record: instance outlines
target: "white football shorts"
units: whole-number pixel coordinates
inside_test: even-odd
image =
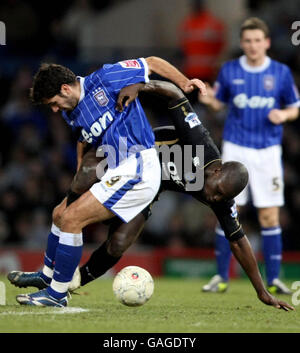
[[[94,184],[90,189],[90,191],[98,201],[115,214],[126,223],[130,221],[148,205],[152,202],[159,189],[161,180],[161,169],[159,159],[155,148],[150,148],[142,151],[134,155],[129,156],[129,158],[122,161],[118,167],[112,169],[108,168],[100,182]]]
[[[280,145],[276,145],[261,149],[255,149],[237,145],[227,141],[223,141],[222,156],[223,162],[230,161],[237,161],[243,163],[248,170],[249,176],[249,182],[246,187],[235,199],[237,205],[242,206],[248,202],[249,198],[249,191],[251,194],[252,202],[255,207],[260,208],[280,206],[284,205],[284,185],[282,159],[282,149]]]

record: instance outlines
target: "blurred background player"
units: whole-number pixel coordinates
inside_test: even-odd
[[[226,36],[225,31],[226,27],[222,20],[216,17],[207,7],[204,0],[191,0],[191,10],[183,20],[180,25],[179,31],[180,47],[183,57],[183,65],[182,70],[189,78],[198,77],[211,83],[212,83],[216,76],[217,72],[217,67],[225,47],[225,40]]]
[[[271,59],[267,54],[270,44],[269,30],[265,22],[257,18],[248,18],[242,25],[240,31],[240,46],[244,53],[240,58],[227,62],[222,66],[213,90],[209,89],[208,97],[199,97],[200,101],[216,111],[222,110],[227,103],[228,109],[228,115],[224,126],[222,156],[224,161],[231,160],[239,161],[245,165],[249,172],[249,186],[236,197],[237,206],[243,206],[248,202],[249,188],[253,204],[257,209],[262,239],[262,248],[265,264],[267,284],[270,292],[277,293],[290,294],[290,291],[279,278],[282,253],[282,244],[279,214],[279,207],[284,205],[284,193],[283,170],[281,156],[281,146],[283,127],[283,123],[295,120],[298,116],[300,103],[299,95],[289,68],[285,65]],[[228,276],[231,254],[228,242],[225,238],[223,230],[217,226],[215,251],[217,263],[217,275],[213,277],[211,281],[203,287],[203,291],[212,292],[225,292],[228,286]]]

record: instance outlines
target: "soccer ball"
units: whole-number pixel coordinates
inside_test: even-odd
[[[149,272],[142,268],[137,266],[129,266],[124,268],[118,273],[114,279],[113,284],[113,291],[117,299],[123,304],[129,306],[140,306],[146,303],[151,297],[153,293],[154,289],[154,282]]]

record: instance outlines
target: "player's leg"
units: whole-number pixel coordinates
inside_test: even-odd
[[[261,228],[262,242],[262,250],[264,257],[266,274],[268,289],[271,293],[284,294],[291,294],[291,292],[282,281],[279,280],[281,264],[282,254],[282,233],[279,221],[279,214],[280,210],[279,207],[271,207],[267,208],[258,208],[258,217]]]
[[[90,222],[93,223],[98,221],[107,219],[115,215],[107,209],[88,191],[68,207],[65,208],[60,220],[60,235],[58,244],[56,249],[54,270],[52,279],[50,285],[45,289],[35,293],[18,295],[16,298],[19,303],[25,305],[52,306],[63,307],[67,305],[67,293],[69,284],[78,265],[81,258],[83,245],[82,232],[82,228]]]
[[[49,284],[53,276],[53,272],[56,250],[59,241],[60,233],[60,220],[65,208],[75,201],[86,191],[90,188],[92,184],[98,181],[96,174],[96,167],[99,160],[96,156],[96,152],[94,149],[90,149],[84,156],[80,168],[74,177],[66,197],[53,211],[52,216],[52,224],[51,231],[48,236],[47,247],[45,252],[44,265],[41,276],[46,283]]]
[[[158,191],[161,178],[160,164],[155,149],[149,149],[131,156],[122,164],[116,168],[108,170],[99,183],[94,184],[92,188],[71,205],[65,209],[62,216],[60,225],[61,231],[59,243],[56,252],[54,274],[50,285],[45,292],[26,295],[18,295],[17,301],[22,304],[31,305],[41,305],[36,303],[38,302],[45,306],[53,305],[58,306],[63,306],[67,305],[66,296],[69,284],[81,258],[82,248],[82,229],[89,224],[106,220],[113,217],[117,214],[120,218],[126,222],[130,221],[146,207],[153,199]]]
[[[91,148],[84,156],[80,168],[74,177],[66,197],[59,205],[55,207],[52,213],[52,223],[51,230],[48,237],[44,260],[44,266],[41,272],[33,272],[11,271],[7,276],[10,282],[18,287],[25,287],[32,286],[41,289],[46,288],[50,283],[53,276],[53,271],[56,251],[60,235],[60,219],[65,208],[75,201],[96,182],[98,181],[96,174],[96,167],[100,160],[96,155],[96,151]]]
[[[44,265],[40,277],[49,285],[52,279],[56,253],[56,250],[58,245],[61,232],[61,218],[63,213],[66,208],[80,197],[81,193],[76,192],[71,189],[67,192],[67,197],[53,210],[52,219],[53,221],[50,234],[48,236],[46,251],[45,250]],[[81,192],[83,189],[84,185],[77,183],[73,181],[72,185],[74,190]],[[90,186],[86,184],[86,187]],[[89,183],[89,180],[86,181]]]
[[[262,240],[262,250],[264,257],[268,289],[273,293],[281,293],[288,294],[292,292],[279,280],[282,252],[282,234],[279,217],[280,208],[284,203],[284,186],[282,165],[281,158],[281,146],[272,146],[268,148],[256,151],[257,155],[253,163],[257,163],[257,167],[253,170],[253,179],[255,187],[252,190],[253,205],[258,209],[258,219],[260,224]]]
[[[99,161],[99,160],[96,156],[96,152],[94,149],[90,149],[84,156],[80,168],[73,178],[70,189],[67,193],[67,196],[60,205],[55,208],[52,215],[52,221],[53,221],[50,234],[48,236],[47,248],[46,249],[44,261],[44,265],[41,276],[46,283],[49,285],[53,276],[53,272],[55,257],[60,235],[60,220],[64,210],[67,207],[75,201],[96,182],[98,181],[96,174],[96,167]]]
[[[65,294],[76,268],[80,261],[82,245],[82,229],[89,224],[110,219],[116,215],[127,224],[137,215],[153,200],[159,188],[161,178],[160,164],[155,149],[141,151],[135,156],[133,155],[121,165],[114,169],[109,169],[103,177],[101,182],[94,184],[90,190],[84,194],[64,211],[61,220],[61,234],[55,261],[55,269],[53,278],[51,285],[48,289],[49,294],[59,299]]]
[[[270,207],[266,208],[258,208],[258,217],[261,229],[262,241],[262,250],[264,257],[266,273],[267,281],[268,286],[271,286],[274,279],[279,277],[280,268],[281,262],[282,244],[281,235],[281,229],[279,223],[279,207]]]
[[[50,233],[48,234],[47,243],[44,259],[44,265],[42,271],[36,272],[10,271],[7,276],[8,280],[14,285],[21,288],[31,286],[41,289],[46,288],[50,284],[53,274],[53,270],[56,251],[57,246],[59,241],[60,231],[59,224],[61,216],[63,212],[67,205],[67,198],[65,198],[59,205],[55,207],[52,213],[52,220],[53,220]]]
[[[62,300],[66,295],[70,283],[81,258],[83,245],[82,230],[86,225],[102,221],[114,217],[114,214],[102,205],[89,190],[81,196],[81,197],[66,208],[61,217],[60,224],[60,236],[58,245],[56,251],[54,272],[52,280],[50,285],[47,289],[49,295],[57,300]]]
[[[145,216],[141,213],[128,223],[124,223],[119,218],[115,218],[110,226],[108,238],[98,249],[94,251],[89,259],[80,269],[80,283],[72,283],[72,289],[86,284],[103,275],[108,270],[114,266],[121,258],[123,254],[136,240],[142,231],[145,223]]]

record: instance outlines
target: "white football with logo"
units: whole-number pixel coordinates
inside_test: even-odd
[[[150,299],[153,294],[154,290],[154,282],[152,277],[149,272],[142,268],[137,266],[127,266],[120,271],[115,277],[113,283],[113,291],[117,299],[123,304],[129,306],[140,306],[146,303]]]

